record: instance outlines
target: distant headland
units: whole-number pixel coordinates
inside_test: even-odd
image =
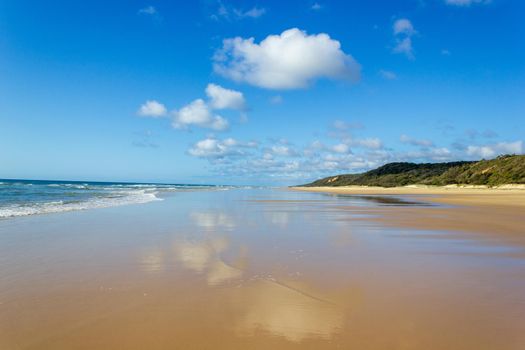
[[[454,185],[479,185],[491,187],[512,184],[525,184],[525,155],[503,155],[494,159],[475,161],[464,161],[440,163],[422,163],[396,162],[386,164],[376,169],[356,174],[345,174],[327,177],[301,186],[308,187],[314,187],[361,186],[396,187],[402,186],[417,185],[439,186]]]

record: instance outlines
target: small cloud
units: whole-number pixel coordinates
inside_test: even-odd
[[[154,15],[159,14],[154,6],[146,6],[148,7],[143,8],[138,11],[139,14],[150,15]]]
[[[173,111],[173,119],[172,126],[176,129],[187,129],[191,126],[198,126],[204,128],[209,128],[214,130],[221,131],[228,129],[229,125],[228,121],[219,115],[213,115],[212,112],[206,103],[201,99],[197,99],[182,108],[178,111]]]
[[[167,110],[165,106],[161,103],[155,100],[148,100],[147,102],[140,106],[140,107],[137,113],[140,116],[146,117],[157,118],[163,117],[167,115]]]
[[[264,8],[254,7],[248,10],[244,10],[233,7],[219,0],[218,5],[217,12],[211,16],[212,19],[219,20],[220,18],[228,20],[236,19],[238,20],[247,18],[251,18],[253,19],[258,18],[264,15],[268,11]]]
[[[229,129],[229,122],[221,116],[213,113],[217,110],[227,109],[240,111],[240,122],[247,122],[246,107],[246,102],[242,93],[234,90],[224,88],[216,84],[211,83],[206,87],[205,92],[209,99],[207,102],[200,98],[195,100],[178,110],[173,110],[171,113],[173,117],[172,122],[172,128],[187,130],[193,126],[211,129],[218,131],[223,131]],[[144,117],[159,118],[167,116],[167,108],[161,103],[155,100],[147,100],[139,109],[137,114]]]
[[[432,141],[431,140],[423,139],[415,139],[404,134],[400,136],[400,140],[402,143],[409,144],[414,146],[427,147],[433,147],[434,145]]]
[[[393,33],[395,38],[396,44],[392,51],[395,53],[405,54],[409,59],[414,59],[413,49],[412,42],[412,38],[417,32],[414,28],[411,22],[407,18],[403,18],[395,21],[393,25]]]
[[[241,92],[229,89],[224,88],[218,85],[210,83],[205,90],[206,94],[210,99],[210,106],[214,109],[225,109],[244,110],[246,107],[246,103],[243,95]]]
[[[332,147],[332,150],[337,153],[341,153],[344,154],[349,152],[350,151],[350,147],[346,144],[345,143],[341,143]]]
[[[272,146],[268,151],[267,149],[267,153],[272,154],[276,156],[289,157],[294,157],[298,155],[298,153],[293,149],[290,146],[286,145],[279,144]]]
[[[393,80],[397,79],[397,75],[393,72],[385,70],[380,70],[379,73],[379,75],[385,79],[389,80]]]
[[[447,49],[442,49],[441,51],[441,55],[446,56],[450,56],[451,54],[451,52]]]
[[[490,0],[445,0],[445,3],[448,5],[463,7],[467,7],[473,4],[488,4],[492,1]]]
[[[242,10],[234,9],[233,11],[238,18],[240,19],[249,17],[250,18],[258,18],[265,14],[267,9],[255,7],[251,9],[243,12]]]
[[[224,40],[222,49],[218,50],[213,57],[214,65],[214,71],[218,74],[238,82],[243,82],[256,86],[269,89],[287,89],[306,88],[314,81],[321,78],[357,81],[360,77],[361,66],[349,55],[342,51],[340,42],[331,38],[325,33],[309,35],[305,32],[296,28],[292,28],[277,35],[270,35],[259,43],[255,42],[254,38],[245,39],[238,37]]]
[[[404,54],[410,59],[414,59],[413,49],[412,44],[412,39],[408,37],[401,40],[397,40],[396,46],[392,49],[394,53],[399,53]]]
[[[196,143],[187,151],[190,155],[201,158],[218,159],[229,157],[246,155],[248,150],[257,148],[258,146],[256,142],[241,142],[235,139],[231,138],[220,140],[210,137]]]
[[[280,95],[275,95],[277,96],[272,96],[270,99],[270,103],[274,105],[282,104],[283,100],[283,97]]]
[[[394,22],[393,29],[394,35],[398,35],[403,34],[407,36],[411,36],[415,34],[416,34],[416,32],[412,24],[408,19],[404,18],[400,19],[399,19]]]
[[[209,138],[197,142],[193,147],[189,149],[188,153],[193,156],[203,158],[208,158],[212,157],[214,158],[218,157],[222,157],[230,153],[230,148],[228,144],[230,142],[221,142],[215,139]],[[236,140],[231,139],[230,139],[232,144]]]
[[[147,17],[156,22],[159,23],[163,20],[158,10],[153,6],[148,6],[143,8],[138,11],[138,15]]]
[[[342,131],[346,131],[352,129],[360,129],[364,128],[363,124],[358,122],[354,122],[352,123],[341,120],[337,120],[333,122],[332,127],[337,130]]]
[[[322,9],[323,7],[323,6],[316,2],[317,3],[314,3],[311,7],[310,6],[311,10],[318,11]]]
[[[351,146],[360,147],[364,148],[377,150],[383,148],[383,144],[381,140],[378,138],[367,138],[363,139],[352,139],[346,142]]]
[[[486,145],[478,146],[472,145],[468,146],[466,151],[467,155],[472,156],[483,158],[492,158],[498,155],[507,154],[523,154],[523,141],[516,141],[514,142],[502,142],[490,145]]]

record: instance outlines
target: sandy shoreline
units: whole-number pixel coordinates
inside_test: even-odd
[[[413,197],[422,202],[445,204],[445,206],[433,207],[424,207],[402,206],[379,208],[372,210],[374,216],[373,220],[387,226],[402,227],[430,230],[451,230],[475,233],[498,239],[503,239],[508,243],[525,245],[525,190],[518,187],[512,188],[475,188],[441,187],[399,187],[391,188],[350,186],[348,187],[293,187],[292,190],[298,191],[356,195],[394,196]],[[360,208],[351,207],[347,209],[358,210]]]
[[[291,187],[292,190],[312,192],[320,192],[342,194],[371,195],[416,195],[420,196],[428,195],[425,199],[430,201],[442,203],[472,205],[478,206],[483,205],[491,205],[521,207],[525,207],[525,187],[517,185],[513,186],[494,188],[472,187],[441,187],[411,186],[386,188],[380,187],[352,186],[330,187]]]

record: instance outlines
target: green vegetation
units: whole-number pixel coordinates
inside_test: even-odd
[[[442,163],[425,163],[421,164],[402,162],[390,163],[373,170],[364,173],[333,176],[318,180],[302,186],[373,186],[390,187],[411,185],[416,184],[441,186],[453,184],[478,185],[496,186],[506,184],[525,184],[525,155],[504,155],[491,160],[484,160],[472,162],[466,161]]]

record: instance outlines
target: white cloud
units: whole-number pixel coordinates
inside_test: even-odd
[[[491,2],[491,0],[445,0],[445,3],[449,5],[458,6],[469,6],[472,4],[477,4],[475,3],[483,4],[487,4]]]
[[[445,161],[450,160],[451,154],[450,150],[448,148],[444,147],[439,147],[441,148],[434,148],[430,150],[430,152],[429,157],[434,160],[437,161]]]
[[[308,35],[303,31],[293,28],[283,32],[279,35],[271,35],[267,37],[258,44],[254,42],[254,38],[244,39],[240,37],[224,40],[222,49],[218,50],[214,56],[214,68],[215,72],[232,80],[270,89],[290,89],[306,87],[312,82],[320,78],[358,80],[360,75],[360,66],[352,57],[342,51],[339,41],[331,39],[327,34]]]
[[[218,85],[209,83],[205,91],[207,95],[210,99],[210,106],[214,109],[224,109],[245,110],[246,104],[243,94],[241,92],[224,88]]]
[[[378,138],[360,138],[346,137],[341,141],[347,145],[353,147],[358,147],[377,150],[378,149],[382,149],[383,145],[382,141]]]
[[[405,18],[401,18],[403,19],[399,19],[394,22],[393,29],[394,35],[405,34],[403,35],[411,36],[415,34],[416,32],[413,27],[412,23],[407,19]]]
[[[140,107],[137,113],[137,114],[141,116],[148,117],[156,118],[163,117],[167,114],[167,110],[165,106],[161,103],[155,100],[149,100],[140,106]]]
[[[236,9],[233,10],[234,14],[240,19],[248,17],[251,18],[256,18],[260,17],[266,13],[266,9],[264,8],[253,7],[252,9],[245,11],[240,10]]]
[[[190,147],[189,154],[198,157],[217,157],[226,155],[228,152],[228,146],[215,139],[208,138],[197,142],[191,149]]]
[[[297,152],[290,147],[285,145],[275,145],[270,148],[271,154],[278,156],[292,157],[297,155]]]
[[[524,153],[523,141],[495,143],[491,145],[473,146],[462,148],[435,147],[431,141],[414,138],[404,135],[399,139],[403,142],[413,144],[420,147],[407,151],[396,151],[388,147],[384,147],[380,139],[375,137],[359,138],[353,138],[351,133],[336,135],[337,141],[330,145],[317,140],[301,147],[292,145],[285,139],[268,139],[261,144],[254,142],[244,142],[234,139],[228,139],[220,140],[212,137],[199,141],[188,150],[188,155],[209,160],[212,171],[223,176],[235,178],[251,179],[255,182],[272,181],[283,181],[290,184],[304,183],[309,180],[339,173],[350,173],[367,171],[387,163],[403,161],[414,162],[443,162],[464,159],[491,158],[499,154],[508,153]],[[342,129],[347,129],[347,125],[342,125]]]
[[[415,139],[404,134],[400,136],[400,142],[416,146],[425,147],[432,147],[434,143],[430,140],[424,139]]]
[[[379,72],[380,76],[384,78],[385,79],[389,80],[393,80],[397,79],[397,75],[393,72],[385,70],[380,70]]]
[[[138,11],[140,13],[138,14],[154,15],[159,14],[154,6],[148,6],[144,8],[143,8]]]
[[[290,179],[296,182],[306,178],[325,176],[334,172],[343,172],[364,171],[382,164],[391,159],[390,153],[384,150],[366,150],[364,154],[358,155],[353,154],[347,144],[340,144],[330,147],[325,147],[320,141],[315,141],[301,152],[297,152],[290,147],[285,140],[274,141],[269,146],[260,148],[256,146],[249,149],[241,147],[242,143],[237,141],[236,145],[229,146],[223,141],[219,141],[211,138],[204,142],[198,143],[188,151],[190,155],[207,159],[213,166],[214,171],[221,175],[247,178],[250,177],[259,179],[268,178]]]
[[[311,7],[312,10],[317,11],[322,9],[322,5],[320,5],[320,4],[316,2],[317,3],[314,3]]]
[[[413,59],[414,57],[411,37],[407,37],[400,40],[398,38],[396,45],[393,49],[393,53],[398,53],[405,54],[408,58]]]
[[[352,123],[341,120],[337,120],[333,122],[332,127],[337,130],[340,131],[346,131],[352,129],[361,129],[364,127],[361,123],[357,122]]]
[[[396,40],[396,44],[392,51],[395,53],[405,54],[410,60],[414,58],[412,42],[412,38],[417,32],[414,28],[412,24],[407,18],[402,18],[395,21],[393,25],[393,32]]]
[[[471,145],[467,147],[467,155],[474,156],[484,158],[492,158],[498,155],[505,154],[523,154],[523,141],[516,141],[514,142],[501,142],[496,144],[479,146],[475,146]]]
[[[394,153],[393,156],[394,160],[399,161],[408,161],[412,162],[417,161],[421,161],[426,162],[430,161],[435,162],[440,162],[451,161],[458,156],[453,154],[448,148],[444,147],[433,147],[431,148],[425,148],[418,151],[412,151],[404,153]]]
[[[174,116],[172,126],[177,129],[186,129],[191,126],[196,126],[213,129],[219,131],[228,129],[229,124],[227,120],[218,115],[213,115],[212,112],[206,103],[201,99],[197,99],[177,111],[173,111]]]
[[[210,17],[213,19],[218,20],[221,18],[227,20],[239,20],[247,18],[251,18],[253,19],[258,18],[262,16],[267,12],[265,8],[255,7],[248,10],[244,10],[232,7],[232,6],[222,1],[218,1],[218,5],[217,12]]]
[[[337,153],[347,153],[350,151],[350,147],[347,144],[341,143],[332,147],[332,150]]]
[[[451,54],[451,52],[447,49],[442,49],[441,51],[441,55],[446,56],[450,56]]]
[[[214,113],[215,110],[228,109],[237,110],[241,112],[241,121],[245,121],[247,117],[245,113],[246,106],[246,102],[242,93],[238,91],[227,89],[215,84],[209,83],[205,90],[206,95],[209,97],[208,103],[202,99],[197,99],[178,110],[172,111],[173,118],[172,122],[172,126],[177,129],[188,129],[193,126],[221,131],[228,129],[230,122],[221,116]],[[139,115],[158,117],[166,115],[166,108],[161,104],[155,101],[148,101],[143,105],[139,111]]]
[[[201,158],[216,159],[224,158],[230,156],[238,156],[246,154],[246,149],[250,149],[257,148],[257,143],[253,142],[242,143],[232,138],[228,138],[221,141],[214,138],[209,138],[196,142],[188,151],[188,153],[193,156]]]

